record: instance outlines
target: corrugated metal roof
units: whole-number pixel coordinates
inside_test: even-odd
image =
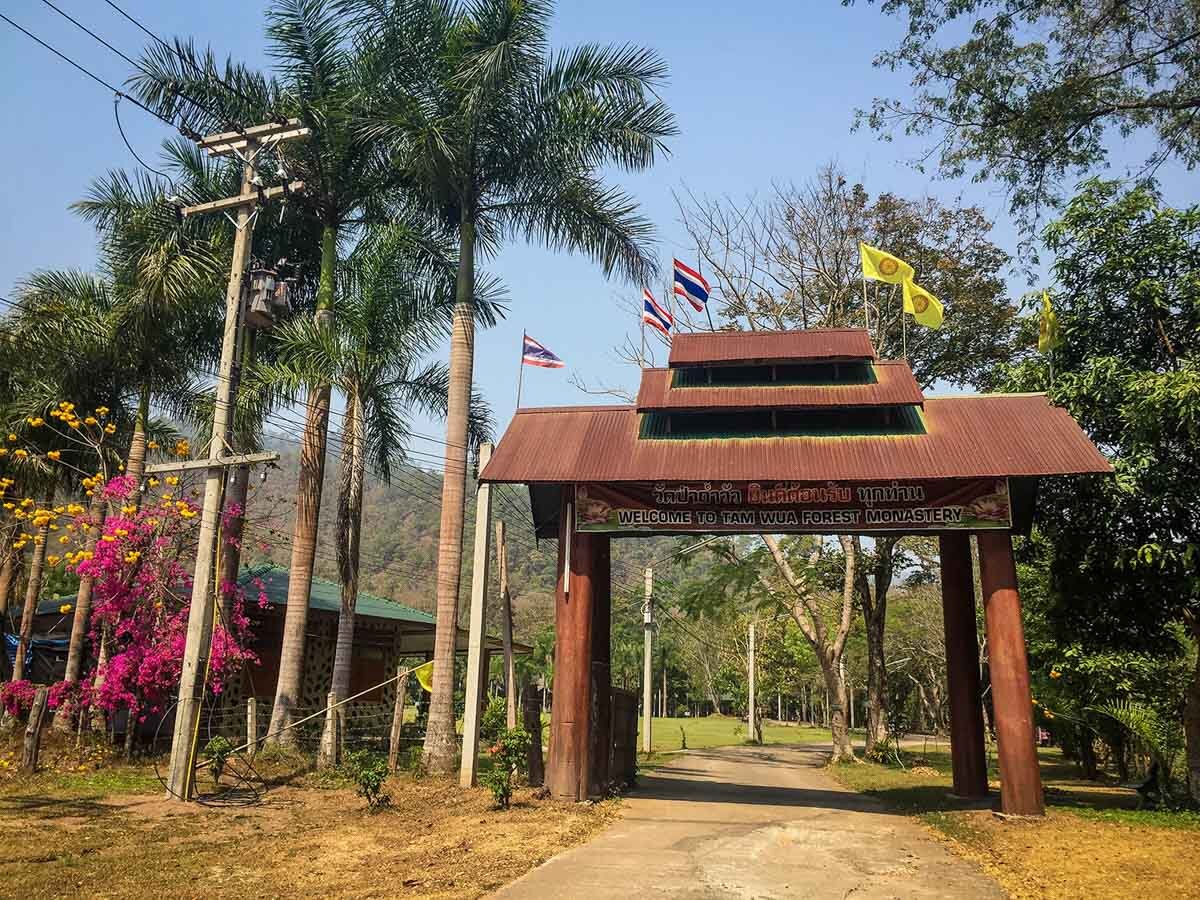
[[[926,398],[924,416],[927,433],[917,435],[638,440],[640,414],[631,406],[602,406],[518,410],[480,478],[485,481],[531,483],[774,479],[803,481],[1035,476],[1110,472],[1112,468],[1066,411],[1051,406],[1042,394]]]
[[[838,360],[867,360],[875,358],[875,350],[865,329],[831,328],[785,331],[714,332],[679,333],[673,337],[668,362],[669,367],[714,364],[719,365],[766,364],[789,361]]]
[[[705,411],[710,410],[797,409],[837,407],[916,405],[924,402],[924,396],[908,365],[902,361],[879,361],[872,364],[877,381],[869,384],[853,384],[673,387],[671,369],[648,369],[643,371],[636,405],[639,412],[655,410]]]

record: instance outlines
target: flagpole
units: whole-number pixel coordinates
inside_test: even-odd
[[[516,405],[516,409],[520,410],[524,365],[524,351],[527,334],[523,331],[520,354],[518,383]]]
[[[906,341],[907,323],[907,313],[903,308],[903,300],[902,302],[902,354],[904,359],[907,360],[907,345]]]
[[[639,360],[640,368],[645,369],[645,364],[646,345],[645,338],[645,319],[644,315],[645,305],[645,295],[643,295],[643,314],[640,318],[640,329],[641,347]]]
[[[706,314],[711,331],[715,332],[715,328],[707,301],[711,299],[711,290],[704,304]],[[702,258],[698,241],[697,244],[697,274],[702,275]]]

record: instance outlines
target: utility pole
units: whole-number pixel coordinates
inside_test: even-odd
[[[490,558],[489,547],[491,532],[491,484],[477,481],[476,515],[468,639],[467,673],[464,688],[465,698],[460,776],[460,786],[475,787],[477,780],[481,708],[486,699],[486,689],[489,661],[486,645],[487,596]],[[484,442],[480,444],[478,452],[478,471],[482,472],[491,458],[493,444]]]
[[[749,625],[748,644],[748,695],[749,699],[748,726],[750,740],[757,740],[756,715],[756,668],[755,657],[756,621],[752,619]]]
[[[511,598],[509,589],[506,544],[506,532],[505,523],[503,519],[496,521],[496,534],[499,580],[499,588],[503,619],[502,632],[504,659],[504,674],[507,714],[507,728],[512,729],[517,727],[517,700],[515,663],[513,649],[513,626]]]
[[[645,570],[644,633],[643,701],[642,751],[649,755],[652,747],[652,669],[653,589],[653,568],[648,566]]]
[[[261,148],[308,135],[309,130],[294,120],[251,127],[241,131],[210,135],[198,143],[213,156],[236,156],[244,163],[240,195],[181,209],[184,216],[221,211],[234,222],[236,232],[226,299],[225,319],[208,458],[202,465],[207,471],[197,546],[195,568],[167,784],[169,796],[186,801],[191,797],[200,712],[210,651],[215,608],[214,573],[215,544],[223,485],[227,468],[250,461],[247,455],[233,455],[227,445],[233,414],[235,382],[234,363],[242,314],[244,274],[250,259],[253,227],[260,202],[304,188],[302,181],[264,189],[253,165]],[[202,467],[167,464],[161,467],[147,467],[146,471]],[[236,219],[225,211],[234,209]]]

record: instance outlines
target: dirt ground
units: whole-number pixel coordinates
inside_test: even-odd
[[[397,776],[387,784],[393,806],[371,815],[352,787],[308,773],[286,774],[256,805],[186,806],[164,800],[150,769],[107,765],[96,759],[79,765],[56,757],[44,773],[29,779],[11,775],[11,765],[0,767],[0,895],[38,897],[84,894],[118,897],[348,896],[476,897],[498,888],[560,851],[588,839],[611,818],[616,803],[566,804],[536,799],[529,788],[517,791],[510,811],[496,811],[486,790],[462,790],[452,778]]]
[[[1043,780],[1047,788],[1047,816],[1041,820],[1005,820],[989,809],[970,809],[949,798],[949,755],[932,753],[905,771],[866,763],[831,767],[830,771],[839,781],[918,817],[957,854],[977,861],[1013,898],[1112,898],[1147,897],[1200,898],[1200,814],[1137,810],[1134,790],[1111,783],[1085,781],[1053,751],[1046,751],[1042,760]],[[993,771],[993,801],[1000,787]]]

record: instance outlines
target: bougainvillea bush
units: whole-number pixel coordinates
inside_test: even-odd
[[[109,713],[126,708],[141,721],[170,704],[178,690],[190,605],[198,510],[192,499],[177,497],[172,490],[146,495],[141,506],[130,501],[137,487],[132,478],[122,475],[102,485],[103,497],[115,508],[105,521],[95,548],[65,552],[64,560],[78,575],[95,579],[89,636],[94,649],[107,641],[107,659],[75,685],[55,684],[50,700],[52,706],[81,703]],[[230,590],[228,621],[215,622],[207,681],[210,691],[219,695],[246,662],[256,659],[248,648],[250,635],[242,591]],[[85,534],[89,523],[82,516],[77,522],[76,534]],[[168,477],[166,487],[173,488],[179,480]]]

